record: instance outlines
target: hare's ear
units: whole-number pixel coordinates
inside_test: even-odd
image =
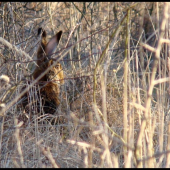
[[[62,33],[62,31],[59,31],[56,35],[51,38],[45,48],[45,51],[48,56],[49,56],[53,53],[55,52],[56,48],[59,43]]]
[[[39,29],[38,27],[38,37],[41,33],[43,35],[41,36],[46,38],[47,35],[45,30],[40,27]]]

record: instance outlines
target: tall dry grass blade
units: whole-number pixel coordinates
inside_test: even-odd
[[[21,126],[20,123],[18,125],[18,119],[14,118],[15,128],[16,126],[15,135],[14,133],[15,137],[17,146],[17,150],[19,155],[20,165],[21,163],[21,168],[25,168],[26,166],[24,164],[24,160],[22,148],[21,141],[19,133],[20,132],[19,127]]]
[[[126,33],[125,48],[125,52],[124,69],[124,74],[123,91],[123,125],[124,129],[123,136],[125,143],[128,143],[127,136],[127,128],[128,124],[127,119],[127,111],[128,107],[127,102],[127,89],[128,81],[127,83],[128,73],[128,52],[129,48],[128,50],[129,44],[129,23],[130,11],[128,8],[127,13],[126,29]],[[125,166],[127,169],[127,148],[125,145],[123,149],[124,151],[124,158]]]

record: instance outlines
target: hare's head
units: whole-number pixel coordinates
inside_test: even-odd
[[[57,33],[47,42],[47,36],[46,31],[41,28],[39,28],[38,31],[38,36],[40,33],[42,37],[41,38],[41,43],[38,49],[37,56],[37,62],[38,66],[40,66],[46,62],[48,61],[48,57],[50,58],[53,53],[55,53],[56,48],[59,43],[60,39],[61,39],[62,31],[60,31]]]
[[[46,76],[47,76],[48,81],[53,81],[53,82],[58,84],[59,85],[64,84],[64,80],[62,79],[64,79],[64,75],[62,67],[60,63],[58,61],[57,64],[50,69]],[[53,64],[53,60],[50,60],[48,63],[48,67],[49,67]]]
[[[41,43],[38,49],[37,54],[37,62],[38,66],[34,71],[33,75],[34,79],[35,79],[50,66],[52,65],[50,60],[52,60],[51,57],[52,54],[55,53],[56,48],[59,43],[60,39],[61,39],[62,31],[60,31],[53,36],[48,42],[47,40],[47,36],[46,31],[41,28],[39,28],[38,31],[38,35],[41,34]],[[54,70],[61,70],[61,72],[58,72],[58,76],[63,78],[63,73],[62,68],[60,64],[59,64],[54,67]],[[41,81],[47,81],[47,79],[49,79],[48,75],[50,73],[47,73],[47,75],[43,76],[40,80]],[[61,81],[61,85],[62,84],[65,82]],[[53,70],[52,72],[54,72]]]

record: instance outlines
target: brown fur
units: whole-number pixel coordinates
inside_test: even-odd
[[[60,104],[59,97],[60,89],[60,85],[64,83],[64,79],[63,81],[64,76],[61,64],[59,63],[57,63],[57,65],[51,69],[50,70],[46,75],[47,79],[47,81],[50,81],[44,86],[46,87],[43,87],[41,91],[44,91],[46,96],[47,100],[51,102],[51,101],[55,103],[56,107],[57,106]],[[49,67],[53,64],[53,60],[50,60],[48,63],[48,67]]]
[[[60,103],[59,97],[60,89],[60,85],[63,84],[64,84],[64,79],[63,81],[64,75],[63,70],[61,65],[59,62],[47,72],[47,74],[42,77],[38,82],[40,85],[43,80],[45,84],[46,83],[44,87],[43,86],[40,92],[45,101],[45,105],[49,106],[50,105],[52,104],[57,107]],[[49,57],[52,55],[58,44],[62,34],[62,31],[60,31],[55,35],[47,42],[46,35],[46,31],[39,27],[38,34],[42,33],[41,43],[38,49],[37,54],[37,66],[33,74],[34,79],[35,79],[39,76],[48,68],[53,64],[53,60],[51,58],[49,61]]]

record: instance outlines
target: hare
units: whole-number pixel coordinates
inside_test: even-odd
[[[40,91],[45,100],[45,106],[53,104],[54,107],[58,107],[60,103],[59,98],[60,89],[60,85],[64,83],[64,79],[63,81],[64,76],[61,64],[59,62],[55,65],[57,66],[52,67],[39,81],[39,82],[44,81],[48,83],[43,87]],[[42,33],[41,44],[38,49],[37,54],[37,65],[40,66],[36,68],[33,74],[34,79],[35,79],[43,72],[53,64],[53,60],[50,59],[49,61],[48,57],[49,57],[54,53],[57,46],[60,40],[62,33],[62,31],[60,31],[49,40],[49,42],[47,42],[46,35],[47,37],[46,31],[41,28],[38,29],[38,34]]]
[[[42,33],[41,43],[38,49],[37,54],[37,62],[38,68],[37,66],[33,74],[34,79],[35,79],[43,72],[48,68],[48,64],[49,60],[48,57],[49,57],[54,53],[57,46],[60,40],[62,33],[62,31],[60,31],[50,39],[48,43],[47,42],[47,38],[46,38],[47,36],[46,31],[41,28],[39,28],[38,31],[38,35]],[[47,79],[46,75],[44,76],[39,80],[42,81],[46,81]]]
[[[60,85],[63,84],[64,84],[64,79],[63,81],[64,75],[63,70],[61,65],[59,62],[49,70],[38,82],[41,86],[40,94],[44,104],[44,108],[45,113],[52,113],[53,114],[60,103],[59,97],[60,89]],[[48,58],[54,53],[57,46],[60,40],[62,33],[62,31],[60,31],[55,35],[48,41],[47,40],[47,36],[46,31],[41,28],[39,28],[38,31],[38,36],[41,32],[42,36],[41,39],[41,43],[38,49],[37,54],[37,65],[38,65],[33,73],[33,78],[35,79],[39,77],[43,72],[53,64],[53,60]],[[28,104],[27,100],[24,104],[24,108]],[[53,111],[51,112],[51,108],[50,110],[51,107]]]

